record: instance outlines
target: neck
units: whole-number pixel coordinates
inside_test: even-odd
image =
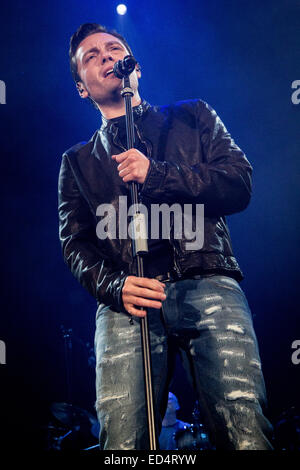
[[[125,104],[125,100],[121,96],[121,99],[117,99],[116,101],[111,101],[107,103],[103,103],[97,105],[102,115],[105,119],[112,119],[126,114]],[[141,103],[141,99],[138,92],[137,91],[131,99],[131,103],[132,107],[137,106]]]

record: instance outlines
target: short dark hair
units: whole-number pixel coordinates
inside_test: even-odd
[[[96,23],[85,23],[80,25],[76,32],[72,35],[70,41],[69,56],[71,73],[75,82],[81,81],[81,79],[78,73],[77,66],[77,62],[75,56],[77,50],[80,43],[87,37],[93,34],[98,33],[106,33],[116,37],[121,41],[128,51],[130,55],[133,55],[132,51],[125,38],[118,33],[117,31],[113,30],[108,30],[106,27]]]

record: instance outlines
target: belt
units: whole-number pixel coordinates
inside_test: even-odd
[[[205,277],[210,277],[215,275],[217,273],[211,273],[193,274],[179,275],[175,273],[167,272],[168,273],[158,275],[153,277],[161,282],[175,282],[180,280],[189,279],[201,279]]]
[[[177,281],[182,278],[177,275],[172,274],[174,273],[168,272],[167,273],[158,275],[154,277],[156,279],[160,281],[161,282],[173,282]]]

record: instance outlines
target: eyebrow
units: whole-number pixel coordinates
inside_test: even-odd
[[[113,45],[117,45],[122,47],[125,48],[125,46],[123,46],[123,44],[117,41],[109,41],[104,44],[106,48],[111,46]],[[99,51],[98,47],[93,47],[91,48],[85,52],[82,58],[83,61],[87,55],[92,52],[97,52]]]

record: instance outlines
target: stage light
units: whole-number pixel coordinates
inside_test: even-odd
[[[116,9],[118,14],[121,15],[125,15],[127,11],[127,9],[126,5],[122,4],[119,4]]]

